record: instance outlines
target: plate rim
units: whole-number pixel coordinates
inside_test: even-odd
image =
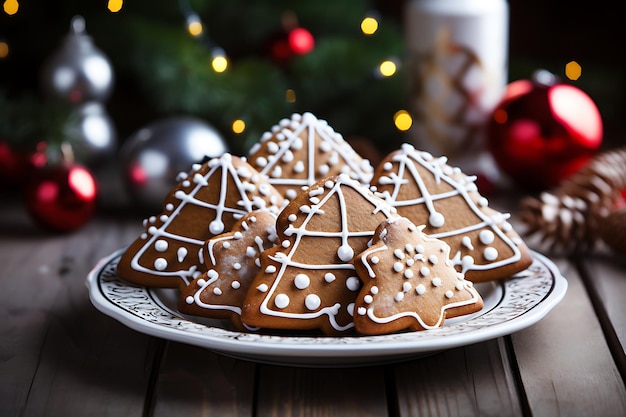
[[[87,275],[86,284],[91,302],[99,311],[132,329],[148,335],[201,347],[226,355],[254,361],[288,364],[304,361],[308,364],[319,362],[352,362],[374,357],[380,359],[435,352],[481,342],[514,333],[535,324],[548,314],[566,295],[568,284],[556,265],[547,257],[532,250],[533,266],[537,261],[548,270],[552,279],[551,286],[536,304],[510,319],[481,327],[476,330],[449,334],[443,329],[452,328],[457,325],[444,326],[440,329],[375,336],[289,336],[265,335],[221,328],[195,322],[189,316],[178,313],[178,317],[161,301],[152,289],[129,283],[118,277],[118,281],[128,288],[144,291],[152,299],[153,306],[170,315],[180,323],[186,322],[200,330],[194,332],[149,321],[117,304],[104,295],[101,288],[102,274],[121,254],[126,248],[120,248],[99,260]],[[489,311],[461,323],[466,325],[476,318],[483,317],[492,311],[501,308],[506,298],[514,294],[515,289],[511,284],[529,278],[518,275],[494,282],[503,289],[501,297]],[[218,332],[220,336],[201,333],[203,328]]]

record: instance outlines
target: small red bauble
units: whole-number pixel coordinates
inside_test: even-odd
[[[67,232],[75,230],[84,225],[92,216],[96,207],[97,188],[95,180],[91,172],[81,165],[68,163],[56,166],[46,166],[35,170],[25,188],[25,200],[28,211],[37,224],[44,229],[55,232]]]
[[[531,189],[542,189],[554,187],[577,171],[589,161],[601,145],[603,133],[602,120],[598,109],[593,101],[585,92],[574,86],[560,82],[548,81],[538,81],[543,77],[537,76],[532,80],[521,80],[510,83],[501,102],[497,106],[487,124],[487,140],[489,149],[500,169],[519,185]],[[553,80],[553,76],[546,79]]]

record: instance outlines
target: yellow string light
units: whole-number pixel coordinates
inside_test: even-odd
[[[575,61],[571,61],[565,65],[565,73],[568,79],[572,80],[574,81],[579,79],[582,74],[582,67]]]
[[[244,132],[246,128],[246,125],[244,121],[240,119],[237,119],[233,121],[232,126],[232,131],[236,134],[240,134]]]
[[[223,55],[214,55],[211,62],[211,65],[213,69],[216,73],[221,73],[225,71],[228,67],[228,59]]]
[[[378,29],[378,22],[374,17],[368,16],[370,17],[365,17],[361,22],[361,31],[366,35],[373,35]]]
[[[123,0],[108,0],[108,6],[107,6],[109,11],[115,13],[120,11],[123,5]]]
[[[387,77],[389,77],[395,74],[397,70],[397,66],[393,61],[389,60],[384,60],[379,66],[379,72],[382,76]]]
[[[9,52],[9,46],[6,42],[0,41],[0,59],[6,58],[8,56]]]
[[[190,15],[187,19],[187,29],[190,35],[197,37],[203,32],[203,26],[198,16],[196,15]]]
[[[3,6],[5,13],[9,15],[13,15],[16,14],[19,8],[19,4],[17,0],[5,0]]]
[[[401,131],[405,131],[409,130],[412,125],[413,121],[411,115],[405,110],[398,110],[394,115],[393,120],[394,118],[394,123],[397,129]]]

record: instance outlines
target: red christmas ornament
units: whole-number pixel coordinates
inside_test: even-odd
[[[577,171],[589,161],[601,145],[603,133],[603,125],[599,111],[592,99],[584,92],[575,86],[554,81],[554,76],[545,72],[538,72],[532,80],[521,80],[510,83],[501,102],[497,105],[487,125],[487,140],[489,149],[500,169],[519,185],[531,189],[544,189],[554,187]]]
[[[32,149],[19,149],[12,146],[8,142],[0,141],[0,183],[12,187],[21,187],[26,183],[32,172],[36,168],[45,165],[47,158],[45,151],[46,144],[43,142],[38,144]]]
[[[37,224],[44,229],[55,232],[68,232],[78,229],[90,219],[96,208],[97,185],[92,173],[81,165],[69,163],[56,166],[47,166],[36,169],[33,173],[25,189],[25,200],[28,211]]]

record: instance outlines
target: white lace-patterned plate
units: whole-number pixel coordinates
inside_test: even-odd
[[[97,309],[133,329],[146,334],[170,340],[199,346],[229,356],[253,361],[286,365],[313,366],[363,366],[404,360],[447,349],[471,344],[514,333],[538,322],[563,299],[567,289],[567,282],[553,262],[540,254],[534,253],[534,261],[528,269],[506,280],[475,285],[484,299],[484,308],[475,314],[447,320],[443,327],[433,330],[377,336],[324,337],[307,335],[264,335],[234,330],[228,326],[228,322],[183,315],[175,309],[179,290],[149,288],[133,285],[119,278],[115,272],[117,263],[122,253],[120,249],[97,263],[86,279],[91,301]]]

